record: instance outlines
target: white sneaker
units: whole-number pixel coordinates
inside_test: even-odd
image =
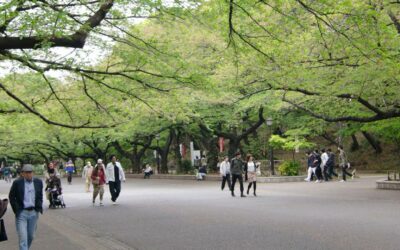
[[[346,182],[344,180],[340,180],[342,181],[338,181],[341,182]]]
[[[111,203],[114,205],[117,205],[116,201],[115,201]]]
[[[316,180],[315,183],[320,183],[321,181],[320,180]]]
[[[310,180],[306,178],[307,179],[303,179],[305,180],[303,181],[310,182]]]

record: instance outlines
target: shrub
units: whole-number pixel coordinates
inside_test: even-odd
[[[194,170],[194,167],[193,167],[191,162],[192,161],[184,159],[186,160],[183,160],[178,168],[178,173],[183,174],[192,174]]]
[[[280,165],[278,169],[281,175],[286,176],[294,176],[298,175],[299,171],[299,170],[301,166],[300,162],[296,161],[285,161]]]

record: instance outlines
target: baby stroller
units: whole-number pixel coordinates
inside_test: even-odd
[[[56,208],[60,207],[65,208],[66,206],[64,202],[63,196],[62,193],[61,182],[59,178],[55,176],[51,176],[49,180],[47,185],[46,190],[48,192],[49,202],[49,208]]]

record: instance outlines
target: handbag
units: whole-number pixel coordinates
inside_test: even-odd
[[[7,241],[8,239],[6,232],[4,223],[3,219],[0,219],[0,242],[3,241]]]

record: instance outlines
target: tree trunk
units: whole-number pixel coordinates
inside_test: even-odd
[[[234,158],[235,154],[238,150],[240,145],[240,140],[232,138],[230,139],[229,140],[229,144],[228,155],[230,159]]]
[[[351,151],[355,151],[359,149],[359,144],[357,139],[354,133],[353,135],[352,133],[351,138],[352,138]]]
[[[381,148],[379,140],[377,140],[372,136],[374,135],[372,135],[367,132],[365,132],[363,131],[362,133],[369,143],[374,149],[377,154],[380,154],[382,152],[382,148]]]

